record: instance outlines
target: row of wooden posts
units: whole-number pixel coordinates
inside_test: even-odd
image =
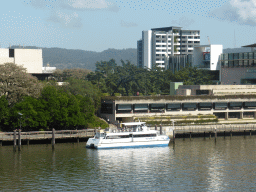
[[[21,129],[19,129],[18,132],[18,151],[21,151]],[[17,139],[16,140],[17,130],[14,130],[13,139],[14,143],[13,147],[14,149],[14,151],[16,151]],[[51,141],[52,145],[52,149],[54,149],[55,145],[55,130],[53,127],[52,132],[52,143]],[[29,144],[29,140],[27,140],[27,144]],[[78,141],[79,143],[79,138]]]
[[[176,134],[174,129],[173,131],[173,138],[172,139],[174,145],[175,143],[175,136]],[[217,129],[215,128],[214,134],[215,138],[215,143],[217,140]],[[231,138],[232,136],[232,131],[230,134]],[[191,131],[190,133],[190,140],[191,138]],[[210,139],[211,137],[211,132],[210,134]],[[160,126],[160,130],[161,132],[161,128]],[[250,135],[251,137],[251,133],[250,131]]]
[[[211,138],[212,133],[214,133],[214,138],[216,143],[217,139],[217,134],[218,136],[217,131],[217,130],[215,127],[214,132],[209,132],[210,133],[209,138]],[[173,130],[172,140],[175,145],[175,140],[176,134],[175,130]],[[252,135],[252,130],[248,130],[250,131],[249,134],[251,137]],[[190,140],[192,136],[192,132],[189,132],[190,138]],[[230,136],[231,138],[233,134],[232,135],[232,131],[229,132]],[[224,130],[224,138],[225,136],[226,130],[225,132]],[[246,132],[246,130],[244,130],[244,135]],[[185,134],[185,133],[186,132],[182,133]],[[204,133],[205,135],[205,132]]]

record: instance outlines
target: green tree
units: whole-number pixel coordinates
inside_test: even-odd
[[[19,101],[25,96],[28,96],[39,97],[41,92],[42,87],[38,80],[30,74],[26,73],[26,69],[20,66],[18,66],[12,63],[6,63],[2,65],[0,65],[0,83],[1,81],[0,88],[0,94],[2,95],[6,95],[9,105],[10,105]]]
[[[7,127],[8,129],[9,119],[9,109],[8,102],[5,95],[4,95],[0,97],[0,130],[6,130]]]
[[[69,79],[68,79],[66,84],[65,84],[60,88],[62,89],[66,92],[69,92],[74,95],[80,95],[84,97],[90,97],[92,100],[93,101],[95,110],[97,110],[98,109],[100,105],[101,93],[99,89],[89,81],[71,78]]]
[[[74,69],[66,69],[62,70],[58,69],[52,74],[51,78],[54,79],[59,82],[63,82],[69,79],[70,78],[79,79],[83,79],[83,80],[87,79],[87,75],[92,71],[86,69],[76,68]]]
[[[179,81],[183,82],[184,85],[203,85],[212,84],[211,78],[213,78],[204,70],[196,68],[198,67],[193,67],[188,65],[187,66],[183,68],[183,69],[176,72],[175,71],[174,77],[174,81],[181,82]]]
[[[19,121],[21,121],[22,125],[22,130],[25,131],[35,131],[40,129],[41,128],[46,128],[47,126],[47,119],[48,121],[45,111],[45,107],[41,102],[40,100],[32,97],[25,97],[22,101],[17,103],[11,108],[11,112],[12,122],[9,123],[11,123],[13,127],[19,127]],[[22,115],[21,117],[18,113],[19,113],[23,114]]]
[[[40,98],[40,99],[42,103],[47,109],[45,112],[46,114],[47,123],[47,127],[51,128],[60,129],[65,129],[67,124],[68,111],[67,108],[68,102],[68,98],[66,94],[60,92],[56,87],[52,86],[49,85],[49,86],[44,87],[43,91],[42,89],[42,94]]]

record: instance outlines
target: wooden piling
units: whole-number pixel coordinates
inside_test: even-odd
[[[190,141],[191,139],[191,131],[190,133]]]
[[[21,129],[19,129],[18,134],[18,150],[21,151]]]
[[[157,125],[155,123],[155,130],[157,130]]]
[[[27,145],[29,145],[29,138],[27,141]]]
[[[173,144],[175,144],[175,130],[173,130]]]
[[[211,132],[209,132],[209,139],[211,139]]]
[[[252,130],[250,130],[250,137],[252,133]]]
[[[215,142],[217,139],[217,131],[215,127]]]
[[[15,152],[16,150],[16,130],[14,130],[13,138],[14,142],[13,148]]]
[[[52,149],[54,149],[55,145],[55,129],[53,127],[52,132]]]
[[[162,135],[162,124],[160,124],[160,135]]]

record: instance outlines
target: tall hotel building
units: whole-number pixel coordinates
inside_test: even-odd
[[[137,63],[138,67],[147,68],[152,68],[152,65],[156,64],[157,66],[165,69],[168,65],[169,57],[177,55],[193,55],[193,49],[194,45],[200,45],[200,30],[182,30],[181,27],[175,27],[171,26],[173,27],[156,28],[146,31],[142,31],[142,40],[137,41]]]

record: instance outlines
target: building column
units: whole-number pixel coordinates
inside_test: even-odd
[[[243,119],[243,112],[240,112],[240,119]]]
[[[228,120],[228,112],[225,112],[225,120]]]

